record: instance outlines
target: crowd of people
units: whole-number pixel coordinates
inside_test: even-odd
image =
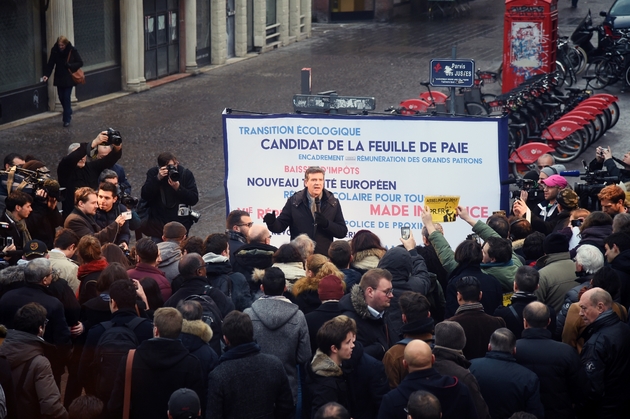
[[[225,230],[200,237],[189,235],[198,195],[194,177],[171,153],[159,154],[156,166],[148,170],[139,202],[133,202],[120,160],[123,148],[102,132],[90,143],[70,145],[53,181],[44,162],[10,153],[1,177],[5,208],[0,221],[3,263],[0,272],[0,380],[0,418],[175,418],[353,418],[358,419],[419,418],[630,418],[630,330],[627,310],[630,303],[630,218],[619,186],[606,186],[599,194],[602,212],[579,208],[579,200],[548,155],[538,160],[544,198],[536,203],[525,192],[514,204],[510,217],[496,213],[486,220],[475,220],[464,207],[458,207],[456,223],[468,222],[474,235],[460,243],[450,242],[441,225],[432,221],[429,207],[422,214],[421,244],[412,234],[388,250],[374,232],[360,229],[350,239],[339,200],[324,188],[324,172],[319,166],[306,169],[303,190],[290,197],[281,212],[265,214],[264,224],[254,224],[249,213],[236,209],[227,216]],[[271,245],[272,235],[290,228],[291,241],[278,247]],[[37,172],[37,183],[27,176]]]

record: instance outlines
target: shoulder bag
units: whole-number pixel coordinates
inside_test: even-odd
[[[71,69],[68,69],[71,75],[73,81],[77,84],[84,84],[86,83],[85,78],[84,71],[80,68],[74,72],[73,73]],[[69,64],[72,50],[71,49],[68,55],[68,59],[67,61]]]

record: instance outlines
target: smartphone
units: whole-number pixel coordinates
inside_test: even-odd
[[[125,220],[131,220],[132,218],[132,212],[130,211],[125,211],[127,212],[122,212],[122,216],[123,215]]]
[[[13,238],[9,236],[9,237],[6,238],[6,246],[10,246],[14,244],[13,239]]]
[[[408,227],[401,227],[401,235],[402,239],[406,240],[409,239],[410,235],[410,227],[406,226]]]

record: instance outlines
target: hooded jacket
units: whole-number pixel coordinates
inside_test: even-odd
[[[287,291],[291,292],[293,286],[297,280],[306,276],[306,272],[304,268],[304,262],[288,262],[286,263],[274,263],[271,267],[276,267],[282,270],[285,276]]]
[[[321,304],[321,300],[319,299],[318,288],[321,277],[303,277],[296,282],[292,288],[292,292],[296,299],[296,303],[300,309],[305,315],[317,309]]]
[[[472,264],[459,264],[451,273],[445,294],[446,300],[446,318],[454,316],[458,308],[456,284],[459,279],[466,276],[474,276],[479,280],[482,297],[480,301],[484,308],[484,312],[493,313],[498,307],[502,306],[503,300],[503,290],[500,282],[491,275],[482,271],[480,265]]]
[[[48,360],[44,355],[45,347],[52,345],[47,344],[40,338],[32,334],[16,330],[10,330],[0,349],[0,355],[5,356],[10,364],[15,391],[17,412],[17,418],[22,419],[57,418],[67,419],[68,414],[62,403],[60,393],[53,376],[51,366]],[[23,376],[23,385],[21,380]],[[28,370],[24,371],[27,366]]]
[[[164,275],[164,273],[156,267],[145,263],[139,262],[135,267],[128,270],[129,279],[135,279],[140,280],[145,277],[149,277],[155,280],[159,286],[163,301],[167,301],[172,296],[172,290],[169,282]]]
[[[200,320],[191,321],[183,319],[182,330],[180,338],[185,348],[201,362],[204,381],[206,387],[209,374],[218,364],[219,360],[218,354],[208,345],[213,336],[212,329],[204,321]]]
[[[256,293],[259,288],[258,284],[252,279],[254,269],[266,269],[272,266],[273,262],[272,261],[273,254],[277,251],[276,247],[262,243],[251,243],[242,246],[239,250],[231,255],[234,257],[233,266],[234,272],[238,272],[242,274],[249,284],[252,294]]]
[[[461,351],[437,345],[433,349],[433,353],[435,360],[433,367],[437,372],[445,376],[456,377],[459,381],[467,386],[470,392],[476,408],[477,414],[480,419],[489,419],[490,417],[487,404],[483,398],[479,385],[475,377],[469,370],[471,363],[466,359]]]
[[[161,261],[157,268],[162,271],[170,284],[179,273],[178,264],[182,257],[180,246],[178,242],[170,241],[165,241],[157,244],[160,253]]]
[[[287,201],[282,211],[273,224],[267,226],[272,233],[282,233],[289,227],[292,240],[301,234],[306,234],[316,242],[314,253],[327,255],[328,249],[334,238],[344,238],[348,231],[338,199],[329,191],[324,189],[321,194],[320,213],[328,220],[329,224],[326,228],[316,224],[312,213],[310,207],[307,195],[307,189],[306,188],[291,196]]]
[[[402,327],[402,313],[398,301],[402,293],[406,291],[412,291],[420,293],[428,297],[431,286],[430,274],[427,269],[424,259],[419,255],[415,249],[407,250],[401,246],[392,248],[386,252],[379,262],[377,267],[389,271],[392,276],[393,296],[390,302],[389,314],[393,328],[392,333],[398,338]]]
[[[207,378],[202,376],[202,367],[200,361],[185,348],[179,340],[162,338],[152,338],[141,343],[136,350],[132,366],[131,402],[130,417],[136,419],[167,419],[168,401],[174,391],[181,388],[189,388],[196,392],[200,399],[201,406],[205,406],[206,395],[204,382]],[[127,357],[126,355],[121,362],[112,394],[106,409],[113,415],[122,416],[125,380],[125,368]]]
[[[348,397],[348,387],[341,368],[327,355],[318,349],[315,354],[311,363],[306,366],[306,383],[310,404],[310,417],[313,417],[319,408],[325,404],[331,402],[335,402],[340,404],[349,410],[350,408]]]
[[[236,309],[240,311],[251,306],[252,301],[251,290],[245,278],[241,273],[233,272],[233,268],[227,257],[209,252],[202,256],[206,267],[206,275],[211,286],[218,289],[231,299]]]
[[[433,368],[410,372],[397,388],[390,391],[383,399],[378,415],[378,419],[404,419],[408,416],[403,409],[407,406],[408,399],[413,392],[420,390],[428,391],[437,397],[442,407],[442,419],[474,419],[478,418],[477,412],[468,388],[459,382],[458,378],[441,375]]]
[[[311,350],[308,329],[304,315],[298,308],[298,306],[290,302],[285,297],[276,297],[264,296],[254,302],[250,308],[246,309],[244,313],[249,315],[252,320],[254,331],[254,337],[260,346],[263,353],[277,356],[282,362],[288,377],[294,399],[297,400],[298,379],[297,366],[310,360],[311,356]]]
[[[357,283],[352,289],[349,294],[344,295],[340,301],[339,305],[343,314],[355,320],[357,324],[357,341],[361,342],[364,348],[365,352],[380,361],[386,352],[396,340],[388,312],[386,309],[381,318],[375,319],[368,310],[368,306],[363,292]]]

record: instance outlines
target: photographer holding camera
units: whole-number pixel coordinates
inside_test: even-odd
[[[187,233],[195,220],[195,214],[191,207],[198,202],[198,192],[194,176],[192,172],[179,164],[176,157],[170,151],[159,154],[157,161],[158,165],[148,170],[146,179],[141,191],[141,198],[146,202],[148,209],[148,216],[144,217],[142,229],[143,234],[149,236],[157,243],[161,242],[163,228],[166,223],[173,221],[177,221],[186,227]]]
[[[620,160],[614,157],[610,147],[600,147],[602,146],[596,148],[596,157],[589,164],[588,170],[591,171],[601,170],[604,168],[608,171],[608,176],[619,176],[619,180],[622,182],[626,182],[630,181],[630,171],[627,169],[630,168],[630,152],[625,153],[622,160]],[[617,166],[615,162],[622,164],[624,166],[622,170]]]
[[[103,131],[90,143],[74,143],[69,146],[68,153],[59,163],[57,171],[58,179],[61,186],[66,188],[64,192],[64,199],[62,203],[63,213],[64,219],[74,210],[74,198],[75,190],[81,187],[89,187],[93,189],[98,189],[98,179],[101,172],[105,169],[111,168],[122,156],[122,141],[120,133],[111,129]],[[97,147],[102,144],[112,145],[112,151],[106,156],[101,159],[87,162],[87,156],[90,152],[90,150]]]

